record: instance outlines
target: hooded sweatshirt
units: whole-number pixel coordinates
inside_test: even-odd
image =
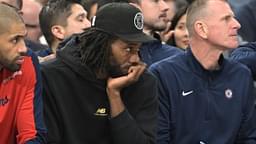
[[[80,59],[79,47],[77,46],[78,40],[75,36],[69,40],[64,47],[57,54],[57,58],[42,65],[44,107],[45,111],[45,120],[49,131],[48,136],[49,143],[68,144],[155,144],[155,135],[157,114],[156,82],[152,75],[146,72],[143,74],[137,82],[123,89],[121,92],[122,99],[126,109],[116,117],[110,119],[110,108],[106,91],[106,81],[97,79],[95,75],[89,67],[81,64]]]

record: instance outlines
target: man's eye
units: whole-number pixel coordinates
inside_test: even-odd
[[[178,29],[183,30],[184,28],[184,26],[180,25],[179,24]]]
[[[18,38],[15,38],[10,41],[14,44],[16,44],[18,42]]]
[[[84,22],[84,21],[86,17],[85,15],[82,15],[80,16],[76,19],[80,22]]]
[[[83,22],[84,19],[83,18],[79,18],[78,20],[79,22]]]
[[[131,52],[131,48],[126,48],[125,51],[127,52]]]

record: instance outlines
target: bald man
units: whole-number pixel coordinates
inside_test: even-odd
[[[46,143],[45,137],[46,133],[42,118],[42,102],[41,97],[35,93],[35,88],[37,80],[36,67],[33,66],[32,56],[27,56],[27,49],[25,45],[24,38],[26,36],[27,32],[25,28],[25,24],[18,13],[15,10],[9,6],[0,3],[0,128],[1,132],[0,137],[0,144],[37,144]]]
[[[39,42],[39,39],[42,34],[39,23],[39,14],[42,8],[41,4],[38,2],[34,0],[24,0],[22,9],[23,15],[22,15],[24,22],[25,22],[28,33],[27,36],[28,39],[33,41],[35,42]]]

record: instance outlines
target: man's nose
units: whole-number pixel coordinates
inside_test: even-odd
[[[132,54],[132,56],[130,58],[130,63],[138,63],[140,60],[140,58],[137,52],[136,54]]]
[[[23,40],[22,39],[18,46],[18,52],[21,53],[26,53],[27,52],[27,48],[25,44],[25,41]]]
[[[89,28],[91,26],[91,22],[86,18],[85,17],[84,24],[84,28]]]

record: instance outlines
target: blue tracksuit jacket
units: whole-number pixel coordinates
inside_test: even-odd
[[[219,61],[220,69],[215,71],[211,71],[205,70],[195,58],[190,49],[188,51],[173,58],[169,58],[152,65],[150,69],[159,81],[159,99],[160,103],[158,124],[157,143],[160,144],[233,144],[235,143],[252,144],[256,143],[256,131],[255,126],[256,122],[253,116],[254,112],[254,97],[252,93],[252,79],[251,74],[247,67],[237,62],[233,62],[225,59],[221,56]]]
[[[239,46],[239,48],[235,49],[230,55],[230,59],[238,61],[244,64],[251,70],[254,80],[256,80],[256,42],[252,42],[244,45]]]
[[[143,43],[141,48],[140,49],[139,53],[142,61],[146,63],[149,66],[154,63],[169,57],[172,57],[183,52],[183,51],[173,46],[168,45],[164,44],[161,43],[161,41],[155,40],[156,41],[146,42],[148,43]]]

